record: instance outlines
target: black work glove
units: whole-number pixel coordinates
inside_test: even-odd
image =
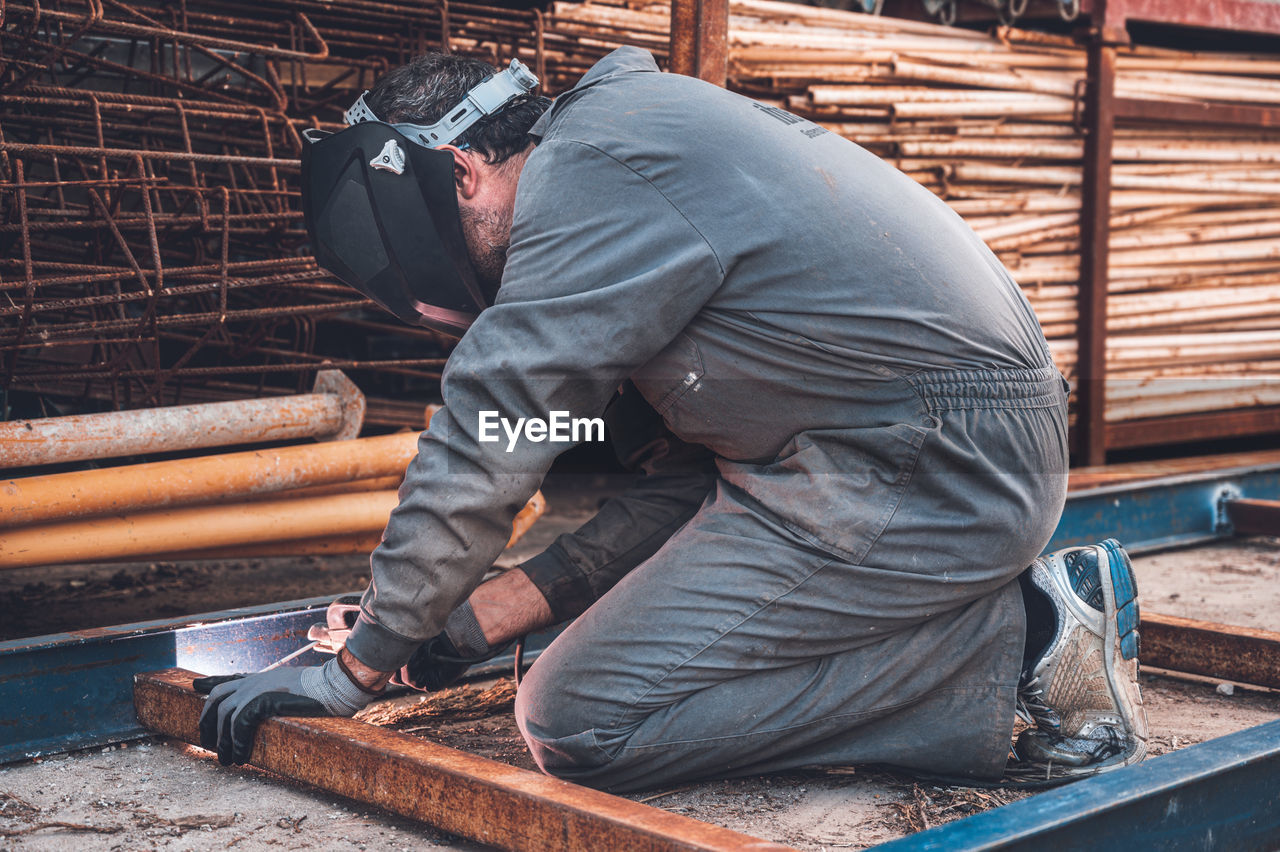
[[[405,666],[393,677],[392,681],[421,691],[432,692],[440,690],[456,682],[473,663],[485,661],[491,657],[466,658],[459,652],[445,632],[441,633],[419,646]]]
[[[340,667],[336,657],[320,666],[286,667],[253,674],[197,678],[193,684],[197,692],[208,694],[199,722],[201,747],[215,752],[223,765],[245,763],[250,756],[256,731],[261,722],[272,716],[352,716],[377,697],[354,683]]]

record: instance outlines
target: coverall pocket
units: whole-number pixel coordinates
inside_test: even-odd
[[[681,333],[632,377],[634,383],[660,416],[665,415],[686,394],[700,390],[705,369],[698,345],[688,334]]]
[[[891,520],[910,481],[923,444],[939,425],[935,417],[927,427],[901,423],[884,426],[810,431],[797,436],[772,463],[763,466],[720,461],[725,479],[748,493],[774,514],[792,531],[822,550],[855,565],[861,562]]]

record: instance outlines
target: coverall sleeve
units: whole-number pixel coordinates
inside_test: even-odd
[[[421,642],[440,631],[450,611],[472,591],[503,549],[516,513],[537,489],[555,457],[570,445],[522,436],[515,440],[481,441],[480,413],[493,412],[514,424],[521,418],[548,419],[552,412],[568,412],[570,417],[598,417],[620,383],[674,340],[721,285],[725,272],[713,249],[688,219],[648,180],[631,167],[581,142],[546,140],[530,155],[520,179],[507,263],[496,304],[484,311],[456,347],[441,378],[444,403],[421,438],[400,490],[400,500],[371,559],[371,581],[362,601],[362,613],[345,646],[363,664],[384,672],[399,668]]]
[[[626,491],[607,500],[590,520],[572,533],[561,534],[546,550],[518,566],[544,595],[557,622],[568,620],[582,613],[630,571],[652,556],[699,508],[716,481],[715,455],[707,447],[682,441],[667,428],[660,415],[649,406],[629,381],[604,414],[620,462],[630,469],[642,472]]]

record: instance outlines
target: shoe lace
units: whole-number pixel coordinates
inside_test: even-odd
[[[1023,677],[1018,689],[1015,710],[1017,717],[1027,724],[1035,726],[1049,733],[1055,733],[1061,729],[1062,720],[1060,714],[1046,703],[1043,694],[1043,688],[1036,679]]]

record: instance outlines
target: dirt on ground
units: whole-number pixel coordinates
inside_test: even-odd
[[[1253,537],[1213,546],[1145,555],[1135,560],[1142,606],[1148,611],[1208,621],[1280,632],[1280,537]]]
[[[0,768],[0,850],[269,849],[479,849],[433,829],[248,768],[223,768],[206,751],[157,739]],[[937,785],[883,770],[842,766],[654,790],[632,796],[635,800],[806,850],[860,849],[1003,804],[1025,795],[1021,792]],[[121,576],[122,566],[49,568],[14,585],[12,572],[0,579],[0,603],[22,625],[44,625],[43,633],[84,626],[79,616],[107,624],[348,591],[364,583],[367,559],[329,558],[245,561],[208,566],[154,564],[129,568],[140,573]],[[1143,607],[1151,611],[1274,630],[1280,607],[1280,540],[1259,538],[1136,558]],[[513,683],[506,679],[425,696],[413,694],[375,705],[362,713],[365,720],[531,770],[534,765],[512,720]],[[1201,679],[1176,678],[1144,673],[1144,692],[1152,728],[1151,753],[1155,756],[1280,717],[1280,693]],[[592,514],[595,499],[571,495],[502,561],[513,565]],[[229,599],[227,585],[237,586],[241,597]]]

